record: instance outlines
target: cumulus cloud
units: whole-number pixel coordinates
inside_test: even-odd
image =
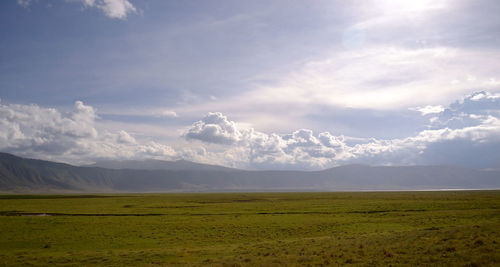
[[[112,18],[121,19],[125,19],[128,14],[137,12],[136,8],[127,0],[81,0],[86,7],[95,7],[99,9],[105,13],[108,17]]]
[[[460,100],[457,100],[431,119],[431,127],[434,129],[444,128],[445,127],[453,129],[458,129],[466,127],[481,125],[492,116],[497,118],[500,117],[500,94],[496,94],[484,91],[480,91],[466,96]]]
[[[201,120],[194,123],[191,127],[184,135],[187,139],[195,139],[203,141],[208,143],[225,144],[233,144],[238,142],[242,136],[242,132],[237,129],[235,122],[228,120],[226,116],[225,116],[219,112],[215,112],[213,113],[209,113]]]
[[[101,159],[142,159],[146,158],[169,159],[177,159],[182,158],[200,162],[254,169],[320,169],[350,163],[361,163],[377,165],[454,164],[479,168],[500,167],[500,96],[487,92],[478,92],[467,96],[451,104],[438,113],[432,113],[430,127],[406,138],[386,139],[366,139],[337,135],[327,132],[316,133],[309,129],[299,129],[288,134],[265,133],[231,120],[220,112],[209,113],[200,120],[192,124],[182,135],[187,141],[199,141],[175,149],[168,145],[150,140],[145,141],[124,130],[111,131],[98,129],[95,122],[99,119],[96,110],[80,101],[76,102],[70,111],[64,112],[51,108],[46,108],[35,105],[0,104],[0,150],[24,156],[76,163],[85,163]]]
[[[68,2],[81,2],[85,7],[92,8],[97,8],[101,10],[107,16],[111,18],[118,19],[125,19],[129,14],[136,13],[137,11],[136,7],[131,3],[127,0],[65,0]],[[33,0],[17,0],[17,2],[21,7],[29,8],[33,2]]]
[[[256,131],[252,128],[245,128],[239,127],[234,121],[230,121],[227,117],[217,111],[216,113],[210,113],[201,120],[193,124],[183,135],[188,140],[198,140],[206,143],[210,143],[229,146],[229,148],[223,153],[222,158],[231,158],[243,166],[247,163],[252,166],[271,167],[287,166],[292,165],[297,168],[307,168],[313,166],[320,167],[328,161],[337,157],[345,156],[342,152],[345,145],[343,142],[343,137],[335,137],[328,133],[322,133],[316,137],[310,129],[300,129],[288,135],[268,134]]]
[[[498,152],[500,148],[500,108],[497,95],[484,92],[478,92],[452,104],[446,108],[428,108],[433,110],[432,114],[438,114],[438,119],[433,120],[436,126],[420,132],[414,136],[404,138],[383,140],[377,139],[359,140],[353,144],[348,144],[344,136],[335,136],[328,132],[316,134],[310,129],[300,129],[290,134],[281,135],[274,133],[268,134],[259,132],[252,128],[243,128],[220,113],[210,113],[201,120],[195,123],[185,132],[184,137],[189,140],[197,140],[223,146],[220,158],[228,158],[250,168],[323,168],[348,163],[365,163],[377,165],[452,164],[458,164],[474,167],[489,167],[500,163],[500,156]],[[444,157],[439,157],[439,151],[447,155],[446,151],[452,148],[456,151],[458,146],[461,150],[459,155]],[[473,159],[478,155],[486,159],[481,162],[458,160],[466,157]],[[452,122],[458,120],[464,121],[464,117],[474,121],[457,125]]]
[[[53,108],[44,108],[37,105],[0,104],[0,150],[26,156],[67,162],[80,163],[88,162],[102,158],[171,158],[175,156],[175,151],[169,146],[154,142],[140,143],[130,134],[123,130],[116,132],[100,131],[96,129],[95,122],[98,117],[94,108],[80,101],[76,101],[71,111],[63,113]]]
[[[136,143],[135,137],[134,139],[129,133],[125,132],[127,131],[120,130],[118,133],[117,137],[117,141],[120,143],[125,143],[132,144]]]

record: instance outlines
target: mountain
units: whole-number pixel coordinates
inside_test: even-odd
[[[100,161],[93,164],[84,166],[85,167],[96,167],[112,169],[129,169],[152,170],[196,170],[225,171],[236,170],[234,169],[215,165],[211,165],[196,163],[184,160],[170,161],[148,159],[146,160],[120,160],[122,161],[112,160]]]
[[[201,191],[205,192],[224,191],[330,191],[353,190],[410,190],[433,189],[487,189],[500,188],[500,171],[477,170],[451,166],[403,166],[391,167],[383,166],[347,165],[319,171],[249,171],[195,163],[184,161],[167,162],[161,161],[128,161],[98,166],[108,166],[109,168],[91,166],[81,167],[41,160],[21,158],[7,153],[0,153],[0,192],[9,193],[53,193],[76,192],[170,192]]]

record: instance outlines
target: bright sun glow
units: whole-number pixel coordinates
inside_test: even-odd
[[[425,11],[431,9],[439,8],[443,7],[444,1],[434,0],[377,0],[376,5],[386,12],[392,13],[399,12],[397,13],[416,12],[420,12]]]

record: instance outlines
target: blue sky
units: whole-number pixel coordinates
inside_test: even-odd
[[[0,150],[24,156],[81,164],[103,159],[183,159],[251,169],[319,169],[350,163],[381,165],[449,164],[478,168],[500,168],[500,18],[500,4],[496,1],[407,0],[339,1],[246,1],[12,0],[0,2]]]

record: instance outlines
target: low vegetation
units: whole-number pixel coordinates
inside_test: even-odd
[[[96,265],[119,266],[188,265],[234,265],[249,266],[294,265],[298,266],[337,265],[382,266],[407,265],[492,266],[500,262],[500,191],[460,191],[456,192],[367,192],[345,193],[252,193],[184,194],[70,195],[0,195],[0,265],[12,266],[47,265]]]

